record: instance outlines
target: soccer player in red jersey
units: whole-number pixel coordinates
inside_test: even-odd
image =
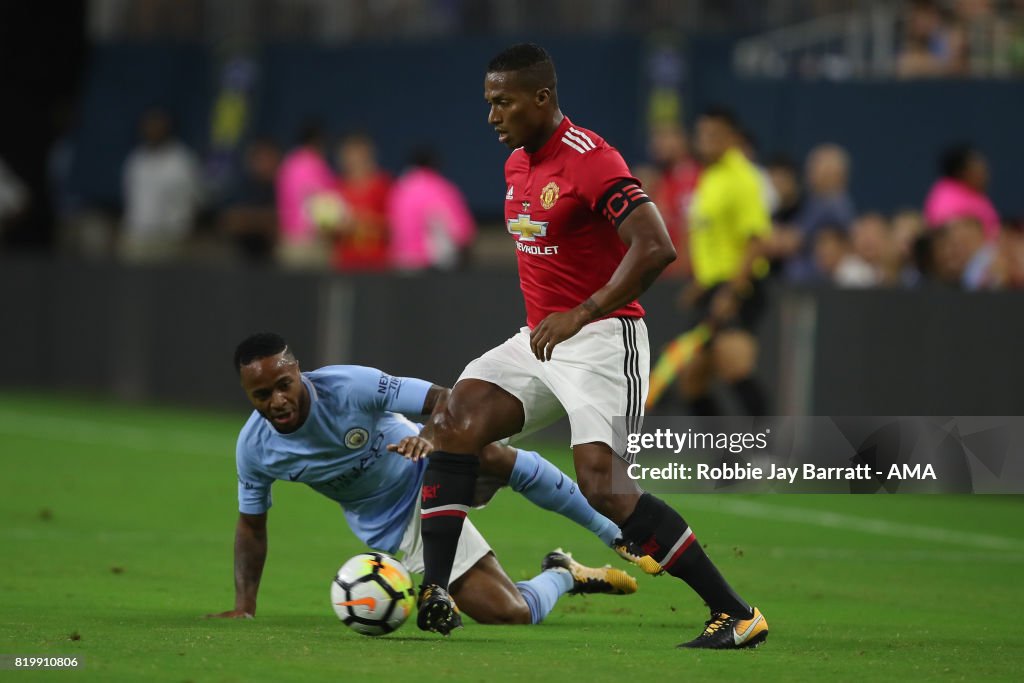
[[[612,478],[629,464],[613,450],[612,416],[640,419],[648,386],[649,352],[643,309],[636,300],[677,256],[661,217],[617,151],[594,132],[572,123],[558,108],[555,68],[548,53],[537,45],[525,44],[508,48],[489,62],[483,91],[490,108],[488,120],[502,143],[513,150],[505,166],[507,230],[515,241],[521,284],[527,311],[527,324],[512,338],[468,364],[455,387],[445,410],[434,415],[421,434],[434,448],[422,487],[432,495],[423,499],[421,516],[425,569],[418,614],[419,628],[447,634],[462,622],[447,589],[455,551],[468,508],[472,503],[479,462],[475,454],[484,444],[517,434],[530,433],[567,414],[571,426],[573,455],[580,488],[592,506],[620,525],[626,543],[654,557],[666,572],[687,582],[708,604],[712,613],[704,631],[686,647],[727,648],[757,646],[768,634],[764,617],[735,593],[714,566],[682,517],[658,498],[637,488],[629,493],[613,493]]]

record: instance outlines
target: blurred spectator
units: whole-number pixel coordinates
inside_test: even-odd
[[[969,145],[957,145],[944,150],[939,163],[940,177],[930,189],[924,204],[924,216],[932,228],[941,226],[956,218],[965,217],[975,218],[982,224],[985,238],[991,241],[998,240],[1000,221],[996,210],[986,193],[989,177],[987,161],[980,151]]]
[[[945,237],[947,250],[946,254],[951,272],[957,274],[960,286],[969,291],[973,291],[1000,288],[1004,281],[1004,264],[999,257],[997,245],[985,237],[982,224],[974,217],[962,217],[950,221],[945,228]]]
[[[336,188],[351,212],[339,227],[333,254],[333,266],[340,270],[384,270],[390,267],[388,211],[388,203],[393,179],[377,165],[375,145],[368,135],[360,133],[347,136],[339,145],[338,160],[340,173]]]
[[[911,287],[917,284],[920,274],[915,266],[914,251],[914,246],[919,237],[925,232],[925,223],[922,214],[915,210],[903,210],[898,212],[892,217],[890,233],[894,263],[894,269],[898,274],[898,280],[901,285]]]
[[[151,39],[156,36],[192,39],[201,34],[204,14],[202,0],[135,0],[124,4],[125,18],[135,36]]]
[[[770,160],[766,168],[768,176],[778,200],[775,209],[771,215],[773,227],[772,235],[768,245],[767,251],[771,261],[772,274],[777,275],[785,270],[786,260],[799,250],[801,243],[800,231],[798,221],[805,202],[798,167],[787,155],[777,155]]]
[[[756,137],[749,129],[744,128],[739,131],[739,142],[741,150],[747,158],[755,167],[759,173],[761,189],[765,205],[772,215],[779,206],[779,198],[767,168],[759,163],[759,154]]]
[[[965,73],[967,67],[962,32],[955,29],[936,0],[914,0],[907,5],[904,21],[904,43],[897,60],[897,74],[904,78],[938,77]]]
[[[198,159],[192,151],[174,137],[170,114],[156,107],[143,114],[140,126],[141,143],[128,157],[124,165],[124,192],[125,216],[120,245],[120,257],[132,262],[140,262],[171,259],[180,256],[194,225],[201,198],[201,179]]]
[[[797,165],[787,155],[777,155],[770,160],[766,166],[768,176],[778,200],[772,214],[773,224],[777,227],[795,227],[804,203],[804,194]]]
[[[686,220],[688,207],[700,176],[700,166],[691,154],[689,140],[683,127],[677,123],[657,124],[651,128],[648,146],[649,157],[657,170],[654,182],[646,185],[650,196],[659,208],[679,257],[664,273],[670,276],[689,275],[688,240]]]
[[[850,235],[853,256],[869,269],[870,276],[864,279],[858,272],[858,278],[847,281],[841,280],[837,283],[843,286],[877,286],[894,284],[896,280],[896,259],[890,234],[889,223],[883,215],[872,211],[859,217],[854,222]]]
[[[818,230],[826,226],[838,226],[845,230],[849,229],[855,217],[854,205],[848,194],[849,170],[849,157],[843,148],[834,144],[822,144],[812,149],[808,155],[806,165],[807,196],[803,207],[799,214],[798,223],[800,244],[786,268],[786,278],[793,282],[812,282],[822,275],[815,269],[812,252]]]
[[[281,263],[290,267],[323,267],[328,263],[329,255],[321,236],[321,228],[329,228],[340,223],[345,213],[345,206],[336,193],[334,177],[325,159],[326,136],[319,123],[308,123],[300,133],[299,146],[285,157],[279,168],[276,181],[276,192],[280,229],[280,239],[277,252]]]
[[[278,233],[278,215],[275,202],[275,183],[282,157],[281,150],[272,139],[259,137],[253,140],[246,147],[243,173],[238,186],[229,199],[221,217],[221,227],[233,240],[241,253],[248,261],[265,262],[271,260]]]
[[[869,264],[852,252],[847,231],[840,226],[826,225],[818,231],[814,245],[814,260],[816,268],[821,275],[822,281],[846,288],[862,288],[875,286],[877,282],[876,275]]]
[[[1004,48],[1007,65],[1011,72],[1018,75],[1024,73],[1024,0],[1015,0],[1015,11],[1011,14],[1007,28],[1007,35]]]
[[[914,287],[924,287],[947,285],[948,279],[942,271],[941,244],[944,233],[940,230],[930,230],[919,235],[915,240],[912,246],[913,266],[917,276],[911,279]]]
[[[1006,286],[1016,289],[1024,288],[1024,221],[1007,222],[1001,233],[1001,252],[1003,253],[1006,270]]]
[[[7,229],[24,215],[29,205],[30,199],[30,194],[28,189],[25,185],[1,159],[0,162],[0,242],[2,242]]]
[[[1009,42],[1012,30],[1009,22],[997,12],[992,0],[955,0],[953,6],[956,35],[961,40],[964,63],[970,74],[981,76],[1005,75],[1009,68],[1009,55],[1004,52],[1006,46]]]
[[[393,265],[401,270],[412,271],[433,268],[450,271],[464,261],[465,252],[475,237],[476,227],[464,197],[458,187],[440,174],[436,152],[429,148],[420,148],[412,154],[410,168],[397,180],[392,190],[388,208],[388,216],[391,227],[391,256]]]

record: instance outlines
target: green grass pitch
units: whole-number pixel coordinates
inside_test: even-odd
[[[706,616],[699,599],[674,578],[641,576],[637,595],[564,598],[542,626],[488,627],[471,624],[448,639],[421,633],[411,623],[389,637],[370,639],[349,631],[333,616],[328,597],[329,580],[344,560],[363,549],[347,530],[337,506],[302,485],[278,483],[270,516],[269,555],[255,621],[206,620],[202,615],[232,608],[232,541],[236,512],[233,444],[245,416],[153,408],[0,393],[0,448],[3,463],[0,530],[0,654],[83,655],[85,667],[75,672],[0,672],[1,681],[584,681],[1021,680],[1024,663],[1020,617],[1024,599],[1024,498],[973,496],[670,496],[731,582],[763,609],[772,629],[766,645],[752,652],[698,652],[673,649],[698,633]],[[532,576],[546,551],[561,544],[589,564],[619,561],[587,533],[504,490],[487,509],[472,515],[514,580]],[[571,468],[565,444],[534,444],[563,468]]]

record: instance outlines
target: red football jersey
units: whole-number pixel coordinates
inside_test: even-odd
[[[594,132],[575,126],[566,116],[556,131],[542,148],[531,154],[520,148],[513,151],[505,165],[507,191],[505,205],[506,227],[516,241],[519,275],[527,312],[527,324],[532,329],[551,313],[570,310],[583,302],[608,282],[627,250],[616,229],[634,207],[649,200],[617,150]],[[603,317],[642,317],[645,311],[636,300]]]
[[[352,211],[355,221],[354,231],[338,238],[334,246],[333,263],[335,268],[342,271],[351,270],[378,271],[388,269],[391,265],[388,238],[387,206],[393,184],[390,176],[383,172],[379,172],[359,184],[354,184],[341,179],[337,182],[337,190]]]

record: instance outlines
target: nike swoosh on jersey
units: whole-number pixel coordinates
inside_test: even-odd
[[[560,473],[560,478],[558,482],[555,486],[556,490],[561,490],[564,480],[564,474]]]
[[[296,481],[305,471],[309,467],[306,465],[296,473],[288,475],[290,481]]]

